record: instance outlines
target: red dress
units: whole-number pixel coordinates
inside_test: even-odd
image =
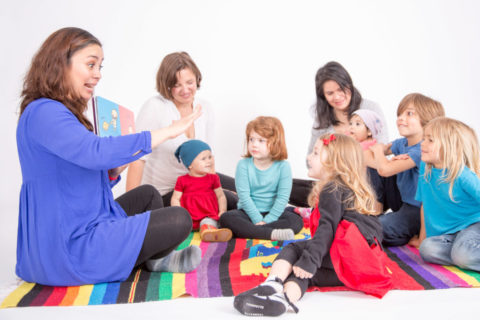
[[[218,221],[219,218],[218,213],[219,209],[218,204],[218,200],[214,191],[216,189],[221,187],[220,180],[217,174],[207,174],[202,177],[194,177],[187,174],[177,178],[177,181],[174,189],[177,191],[182,192],[182,196],[180,202],[181,206],[189,212],[192,218],[193,224],[193,229],[198,229],[200,221],[206,216]]]

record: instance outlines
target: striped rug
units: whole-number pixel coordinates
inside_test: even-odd
[[[77,306],[155,301],[175,298],[184,295],[188,295],[199,298],[227,296],[232,296],[249,289],[261,283],[268,274],[273,260],[282,248],[291,241],[274,241],[243,239],[234,239],[225,243],[211,243],[201,242],[198,233],[192,233],[180,247],[180,249],[191,244],[199,246],[202,250],[202,262],[196,270],[187,274],[150,272],[140,269],[134,271],[126,281],[121,282],[71,287],[53,287],[24,282],[2,302],[1,308],[35,306]],[[442,266],[425,263],[420,257],[417,249],[409,246],[387,248],[387,253],[391,260],[388,267],[392,273],[395,289],[404,290],[423,290],[462,287],[480,287],[480,274],[455,267]],[[310,234],[304,229],[293,241],[308,239]],[[321,291],[347,290],[344,286],[334,288],[315,288]]]

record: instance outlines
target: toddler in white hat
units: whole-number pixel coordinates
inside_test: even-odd
[[[360,109],[353,112],[349,119],[349,126],[350,124],[349,132],[351,136],[359,142],[362,146],[363,150],[367,150],[371,146],[377,143],[376,139],[381,133],[384,127],[384,125],[379,115],[375,112],[371,110],[364,109]]]

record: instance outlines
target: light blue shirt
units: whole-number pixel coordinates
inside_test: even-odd
[[[421,203],[415,199],[415,194],[417,187],[418,178],[419,172],[419,168],[421,160],[421,152],[420,143],[410,146],[408,146],[408,142],[406,138],[400,138],[392,142],[391,150],[394,155],[404,154],[408,154],[411,159],[415,162],[416,166],[412,168],[399,173],[396,176],[396,182],[403,202],[407,203],[414,206],[419,207],[421,206]]]
[[[288,202],[292,187],[292,178],[291,167],[287,161],[275,161],[267,170],[260,170],[253,164],[253,157],[241,159],[237,165],[235,179],[236,189],[239,197],[238,208],[244,210],[254,224],[262,221],[269,223],[276,221],[282,214]],[[265,212],[269,213],[264,217],[261,215]]]
[[[442,181],[442,169],[432,168],[430,176],[426,179],[424,175],[425,169],[425,163],[421,162],[420,173],[416,195],[416,199],[423,202],[425,227],[427,237],[454,233],[464,229],[470,225],[480,221],[480,180],[478,176],[467,167],[465,167],[455,181],[453,187],[453,202],[449,195],[450,183]]]

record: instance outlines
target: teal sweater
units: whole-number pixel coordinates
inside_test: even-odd
[[[240,160],[237,166],[235,178],[236,189],[239,197],[238,209],[243,209],[251,219],[254,224],[263,221],[269,223],[276,221],[282,214],[288,202],[292,187],[292,178],[291,167],[287,161],[275,161],[267,170],[260,170],[256,168],[252,157]],[[264,218],[261,213],[269,212]]]

